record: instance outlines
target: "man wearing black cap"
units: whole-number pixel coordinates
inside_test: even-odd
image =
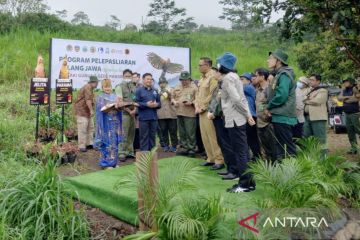
[[[288,56],[286,53],[279,49],[269,53],[269,57],[267,61],[269,68],[275,72],[275,77],[272,81],[268,89],[268,103],[266,112],[272,119],[276,140],[277,159],[280,160],[288,156],[292,156],[296,155],[296,147],[293,141],[292,127],[297,124],[296,109],[296,84],[295,75],[293,69],[289,67],[287,62]]]
[[[354,86],[355,82],[355,78],[349,77],[343,81],[344,87],[341,93],[338,97],[339,100],[344,102],[343,110],[346,115],[346,124],[347,132],[350,144],[351,144],[351,148],[348,154],[357,154],[358,151],[357,138],[356,134],[360,135],[360,126],[359,119],[360,115],[359,110],[359,100],[356,96],[356,90]]]

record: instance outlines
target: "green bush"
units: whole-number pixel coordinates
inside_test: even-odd
[[[89,239],[89,231],[88,224],[81,211],[74,208],[74,202],[56,173],[55,164],[51,161],[45,166],[33,167],[32,171],[24,173],[19,172],[17,176],[7,182],[4,187],[0,192],[0,216],[3,223],[2,227],[6,226],[21,234],[24,239],[48,240],[72,239],[74,240]]]

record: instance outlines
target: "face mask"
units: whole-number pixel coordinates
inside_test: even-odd
[[[304,84],[301,82],[297,82],[297,86],[300,90],[301,89],[304,87]]]
[[[130,83],[132,80],[133,79],[125,78],[124,77],[124,81],[127,83]]]

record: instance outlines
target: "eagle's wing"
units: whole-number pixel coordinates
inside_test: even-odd
[[[147,54],[147,59],[150,64],[156,69],[161,69],[159,70],[163,69],[165,61],[159,56],[156,54],[152,52],[151,52]]]
[[[173,63],[169,63],[167,66],[166,72],[170,73],[171,74],[178,73],[184,70],[184,66],[180,64]]]

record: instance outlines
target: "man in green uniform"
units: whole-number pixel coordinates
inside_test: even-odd
[[[297,125],[296,108],[296,84],[295,75],[293,69],[289,67],[287,62],[288,56],[286,53],[279,49],[269,53],[269,57],[267,62],[270,69],[275,72],[275,77],[270,84],[268,91],[268,103],[266,111],[267,115],[272,118],[272,122],[276,139],[276,159],[280,160],[287,157],[296,155],[296,147],[293,141],[292,126]]]
[[[131,107],[124,108],[122,120],[123,133],[124,139],[120,144],[119,149],[120,156],[119,157],[119,161],[126,161],[126,158],[134,158],[134,150],[133,145],[135,134],[135,120],[136,108],[133,106],[129,106]],[[132,80],[132,71],[128,69],[123,71],[123,81],[115,87],[115,94],[125,102],[134,102],[136,86],[136,82]]]

